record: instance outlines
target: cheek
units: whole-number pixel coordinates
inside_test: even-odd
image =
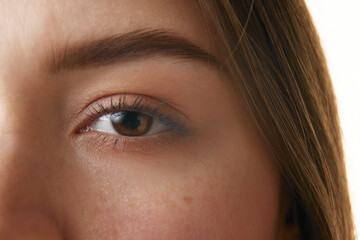
[[[229,168],[225,164],[221,165],[194,168],[185,173],[178,174],[162,175],[155,180],[149,176],[155,173],[143,174],[141,178],[132,178],[132,183],[126,184],[129,186],[135,184],[126,193],[108,194],[107,204],[98,203],[92,214],[88,215],[89,223],[85,228],[89,229],[89,225],[93,227],[86,239],[93,239],[89,236],[105,237],[112,239],[244,239],[274,239],[277,224],[279,196],[279,182],[275,171],[263,167],[259,169],[259,164],[244,165],[240,168]],[[95,200],[88,203],[94,207]],[[227,160],[223,158],[215,162]],[[216,159],[207,159],[211,162]]]

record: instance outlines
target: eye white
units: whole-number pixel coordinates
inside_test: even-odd
[[[103,132],[112,134],[121,135],[123,134],[118,133],[113,126],[110,116],[111,116],[111,113],[104,115],[94,120],[90,126],[90,130],[93,131]],[[154,117],[150,128],[148,132],[143,135],[150,135],[160,133],[170,128],[167,127],[158,120]]]

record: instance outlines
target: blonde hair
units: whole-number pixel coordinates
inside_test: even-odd
[[[323,52],[315,29],[305,3],[301,0],[278,0],[274,1],[248,0],[198,0],[197,2],[213,35],[217,41],[224,61],[224,68],[231,76],[231,82],[239,96],[238,100],[245,104],[276,158],[282,177],[284,187],[292,199],[292,213],[289,219],[300,227],[300,239],[354,239],[353,227],[343,154],[340,130],[335,97]]]

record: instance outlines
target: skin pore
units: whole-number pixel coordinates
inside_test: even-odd
[[[197,59],[158,54],[116,62],[102,66],[89,66],[53,71],[52,66],[71,48],[97,40],[141,30],[165,30],[183,38],[194,45],[215,56],[219,55],[214,41],[209,34],[193,1],[163,0],[130,0],[82,1],[34,0],[25,2],[1,1],[0,12],[0,84],[0,239],[249,239],[280,239],[284,218],[281,207],[281,184],[280,175],[264,142],[244,107],[235,105],[233,93],[227,82],[227,76],[213,65]],[[114,135],[96,130],[85,131],[96,118],[88,115],[104,107],[110,108],[113,100],[118,106],[126,92],[126,102],[130,104],[144,95],[143,102],[152,107],[161,105],[160,112],[181,120],[182,132],[172,129],[135,138]]]

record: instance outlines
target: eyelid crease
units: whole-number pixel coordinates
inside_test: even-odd
[[[130,93],[126,92],[124,93],[114,94],[106,96],[101,96],[94,99],[93,99],[91,103],[82,108],[78,111],[72,116],[66,119],[66,123],[75,122],[73,121],[78,122],[77,118],[78,119],[81,119],[85,112],[95,103],[99,101],[102,101],[110,97],[114,97],[113,98],[117,96],[120,97],[120,96],[126,98],[126,96],[129,96],[133,98],[135,96],[143,96],[145,99],[156,102],[161,102],[166,105],[174,111],[180,114],[185,121],[191,123],[191,125],[196,125],[194,120],[193,120],[182,111],[179,108],[175,103],[173,103],[154,97],[139,93]]]

